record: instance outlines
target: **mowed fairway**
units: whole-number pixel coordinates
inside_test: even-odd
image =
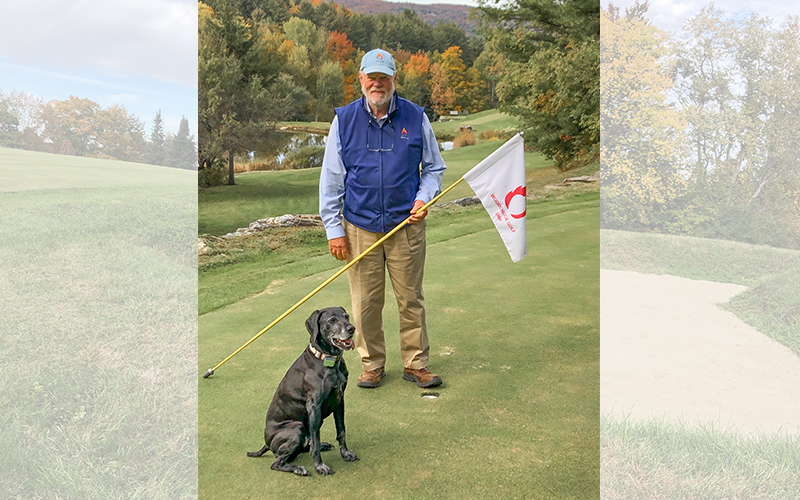
[[[0,148],[0,186],[2,242],[0,246],[0,361],[0,499],[188,499],[196,497],[196,315],[197,305],[196,174],[190,171],[116,161],[54,155]]]
[[[582,196],[553,214],[546,203],[528,204],[528,257],[513,265],[487,214],[480,208],[468,212],[484,229],[428,245],[425,284],[432,369],[445,379],[436,399],[420,397],[424,391],[402,379],[396,307],[389,289],[384,315],[388,354],[387,376],[382,387],[369,391],[354,385],[361,369],[357,353],[346,353],[351,379],[346,393],[348,445],[361,460],[345,464],[336,447],[322,458],[336,473],[330,477],[315,475],[308,453],[294,461],[312,470],[311,478],[271,471],[272,453],[253,459],[244,453],[262,448],[265,414],[278,382],[309,341],[304,322],[314,309],[331,306],[351,307],[346,276],[338,279],[199,384],[199,498],[462,499],[467,498],[586,499],[599,498],[599,196]],[[199,316],[199,375],[218,363],[333,273],[328,271],[302,278],[264,284],[265,291]],[[331,417],[322,425],[322,440],[335,443],[335,426]]]

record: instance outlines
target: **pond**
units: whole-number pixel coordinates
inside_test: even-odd
[[[327,139],[327,135],[304,132],[275,131],[268,134],[256,150],[250,153],[250,158],[253,163],[267,163],[276,162],[279,166],[288,154],[308,146],[325,146]]]

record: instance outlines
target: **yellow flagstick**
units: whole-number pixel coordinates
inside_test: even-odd
[[[408,224],[411,216],[398,225],[384,236],[348,263],[341,269],[281,315],[226,358],[205,373],[202,378],[207,378],[215,372],[221,366],[271,328],[282,320],[330,283],[354,265],[366,255]],[[426,210],[435,202],[465,179],[462,177],[459,179],[418,210]]]

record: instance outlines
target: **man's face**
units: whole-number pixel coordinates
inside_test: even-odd
[[[362,92],[367,99],[369,103],[378,108],[388,105],[394,92],[394,84],[396,76],[389,76],[379,72],[367,74],[360,72],[359,77],[362,88]]]

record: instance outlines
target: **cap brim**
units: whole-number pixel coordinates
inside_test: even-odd
[[[394,76],[395,73],[390,69],[389,69],[384,66],[370,66],[361,69],[362,72],[366,74],[377,73],[381,73],[390,76]]]

